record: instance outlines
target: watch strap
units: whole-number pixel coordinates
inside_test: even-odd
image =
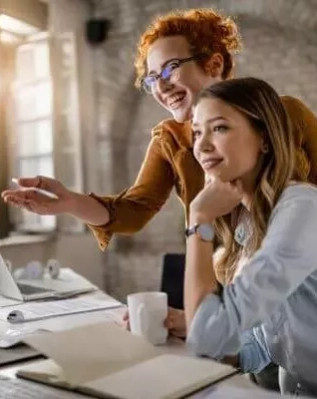
[[[203,241],[208,242],[212,242],[214,239],[215,234],[214,229],[212,225],[208,223],[198,223],[193,226],[187,229],[186,228],[185,234],[187,238],[192,235],[195,234]]]
[[[185,232],[185,236],[188,238],[190,236],[196,233],[197,231],[197,229],[199,225],[197,222],[196,224],[190,227],[186,228]]]

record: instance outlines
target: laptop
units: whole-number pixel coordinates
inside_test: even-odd
[[[82,287],[81,289],[78,287],[71,289],[70,287],[62,289],[54,289],[41,286],[41,280],[23,281],[20,282],[15,280],[9,270],[3,258],[0,253],[0,294],[1,296],[22,301],[30,301],[44,299],[56,299],[67,298],[82,293],[92,291],[91,285],[90,287]]]

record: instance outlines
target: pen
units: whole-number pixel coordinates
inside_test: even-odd
[[[25,191],[30,190],[35,191],[48,197],[55,199],[59,198],[54,194],[48,191],[41,189],[40,189],[36,187],[23,187],[19,185],[18,180],[17,178],[12,178],[11,180],[14,184],[18,185],[20,190]]]

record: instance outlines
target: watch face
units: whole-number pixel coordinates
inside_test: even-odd
[[[208,224],[200,224],[197,229],[200,236],[202,240],[207,241],[212,241],[214,238],[214,234],[215,236],[214,230],[212,226]]]

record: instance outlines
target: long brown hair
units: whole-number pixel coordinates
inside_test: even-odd
[[[269,218],[273,209],[285,188],[292,178],[298,181],[307,181],[309,170],[306,166],[308,162],[304,164],[296,161],[296,153],[293,134],[289,117],[277,93],[268,83],[256,78],[242,78],[224,81],[213,85],[203,90],[199,95],[196,104],[203,98],[216,98],[222,100],[242,113],[248,120],[254,129],[263,139],[268,151],[264,153],[259,161],[259,169],[250,210],[250,220],[252,234],[245,249],[248,258],[259,248],[266,233]],[[215,226],[217,236],[224,249],[221,255],[214,265],[218,280],[223,283],[229,282],[233,277],[239,257],[241,256],[243,247],[235,240],[234,233],[244,208],[240,205],[229,214],[216,219]]]

